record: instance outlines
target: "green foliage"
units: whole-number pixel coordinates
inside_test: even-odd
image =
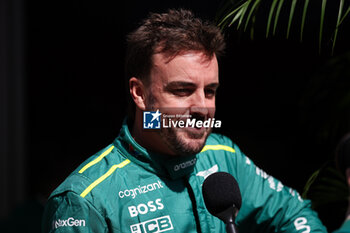
[[[312,201],[312,208],[317,211],[322,221],[327,227],[330,232],[336,229],[342,224],[348,205],[348,197],[349,193],[348,188],[345,177],[335,166],[333,162],[328,162],[318,170],[312,174],[304,188],[304,191],[302,195],[303,199],[308,199]]]
[[[237,29],[241,29],[245,32],[247,31],[249,24],[251,28],[251,38],[254,30],[256,19],[260,15],[261,11],[267,10],[267,18],[260,17],[259,21],[266,21],[266,29],[265,33],[266,37],[271,36],[271,28],[273,28],[272,33],[273,37],[276,33],[278,24],[280,28],[279,30],[286,31],[285,36],[287,39],[290,37],[291,29],[296,24],[300,24],[300,41],[304,40],[305,25],[307,21],[313,22],[312,17],[318,17],[310,13],[311,0],[232,0],[228,0],[220,12],[218,25],[223,29],[230,27],[235,24],[237,24]],[[318,37],[319,51],[321,52],[322,45],[325,39],[329,40],[332,47],[332,54],[334,50],[340,27],[350,12],[350,6],[349,1],[339,0],[338,11],[334,20],[331,13],[329,13],[333,8],[330,3],[335,4],[333,1],[322,0],[322,1],[313,2],[312,7],[318,7],[319,16],[319,24],[311,27],[311,28],[318,27]],[[334,24],[331,31],[333,31],[332,35],[325,38],[324,31],[326,20],[331,24]],[[280,20],[282,10],[288,19],[287,24]],[[345,6],[348,9],[344,12]]]
[[[302,196],[304,198],[313,200],[312,205],[313,209],[317,209],[321,206],[327,203],[343,202],[347,202],[348,194],[348,188],[346,183],[345,176],[338,171],[329,161],[322,167],[311,175],[304,188]],[[348,208],[344,205],[344,209]]]

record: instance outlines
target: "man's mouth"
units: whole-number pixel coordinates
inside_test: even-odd
[[[203,139],[201,138],[205,137],[206,133],[208,129],[203,127],[198,128],[196,127],[190,127],[181,129],[182,130],[185,132],[186,132],[187,136],[191,139]]]

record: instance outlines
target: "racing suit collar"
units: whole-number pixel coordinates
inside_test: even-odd
[[[192,173],[197,160],[196,155],[189,156],[183,157],[179,157],[173,158],[165,155],[159,154],[152,152],[141,146],[135,141],[131,134],[127,123],[127,119],[125,119],[121,128],[119,136],[115,139],[114,143],[117,147],[121,149],[123,154],[127,156],[131,161],[156,174],[162,176],[168,177],[172,179],[177,179],[183,177]]]

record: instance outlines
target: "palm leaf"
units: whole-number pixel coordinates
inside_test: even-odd
[[[223,29],[237,23],[237,31],[243,27],[243,31],[246,32],[249,24],[251,28],[250,32],[251,38],[254,33],[255,21],[261,22],[259,13],[261,8],[264,9],[267,7],[267,12],[265,37],[275,36],[277,31],[277,26],[282,15],[287,21],[285,25],[280,24],[282,30],[286,30],[286,38],[289,39],[294,21],[300,21],[300,42],[304,41],[305,27],[308,18],[313,19],[308,15],[314,14],[314,10],[309,12],[310,0],[305,0],[299,4],[298,0],[289,0],[288,5],[286,0],[241,0],[237,1],[227,0],[229,4],[225,4],[226,10],[221,9],[220,12],[226,12],[221,18],[223,19],[219,22],[219,26]],[[319,23],[319,30],[317,35],[319,52],[320,52],[326,36],[328,40],[332,40],[332,54],[339,34],[339,28],[350,12],[349,2],[344,0],[339,0],[339,5],[337,18],[332,21],[331,16],[334,14],[328,14],[328,9],[332,10],[335,7],[328,7],[327,0],[322,0],[319,4],[315,2],[316,6],[320,7]],[[324,28],[326,20],[325,14],[329,18],[329,22],[337,22],[334,26],[333,33],[332,35],[324,35]],[[282,8],[285,4],[286,6],[284,11],[287,15],[281,14]],[[344,11],[345,3],[347,8],[344,14]],[[261,7],[264,3],[266,7]]]
[[[338,29],[340,25],[341,19],[341,15],[343,10],[344,4],[344,0],[340,0],[339,10],[338,15],[337,22],[334,34],[333,42],[332,47],[332,55],[334,52],[334,50],[337,37],[338,31]]]
[[[250,37],[252,41],[254,38],[254,27],[251,27],[250,33]],[[254,15],[252,19],[252,24],[254,25],[256,21],[256,16]]]
[[[269,13],[267,25],[266,34],[266,39],[268,36],[269,32],[272,19],[273,14],[278,1],[279,0],[273,0]]]
[[[241,16],[244,10],[244,9],[243,5],[232,20],[229,25],[230,26],[238,20]]]
[[[325,12],[327,0],[323,0],[322,3],[321,12],[320,25],[319,40],[319,53],[321,53],[322,38],[323,30],[324,22]]]
[[[284,2],[284,0],[280,0],[279,4],[278,5],[275,18],[273,31],[273,35],[275,35],[278,21],[282,6]]]
[[[301,30],[300,41],[304,40],[303,39],[303,35],[305,23],[306,15],[309,3],[309,0],[305,0],[303,11],[302,17]]]
[[[251,1],[252,0],[248,0],[239,7],[239,11],[236,13],[235,17],[234,17],[229,25],[230,26],[234,23],[239,19],[237,27],[237,29],[239,29],[244,18],[245,14],[246,13],[248,8]]]
[[[307,199],[311,199],[313,204],[313,208],[317,208],[328,203],[332,203],[342,201],[347,201],[348,192],[348,188],[346,184],[345,176],[342,175],[334,166],[331,162],[327,162],[327,163],[311,175],[304,188],[303,192],[302,197]]]
[[[297,1],[298,0],[293,0],[291,6],[291,8],[289,18],[287,31],[287,35],[286,38],[288,39],[289,37],[291,25],[294,14],[295,9]]]
[[[256,0],[252,6],[249,13],[247,18],[246,21],[244,29],[245,32],[246,30],[246,29],[249,23],[251,17],[253,13],[257,8],[259,4],[261,1],[262,0]]]
[[[218,25],[218,26],[222,26],[226,21],[227,23],[227,21],[230,17],[235,16],[235,13],[239,11],[244,5],[244,2],[243,4],[236,8],[235,8],[229,13],[224,17]]]
[[[245,14],[246,13],[248,8],[249,8],[249,3],[250,5],[251,0],[248,0],[245,5],[246,6],[242,7],[242,11],[237,27],[237,29],[239,29],[244,18]]]
[[[350,13],[350,6],[349,6],[346,12],[340,21],[339,25],[340,24],[343,24],[341,23],[345,20],[346,16]]]

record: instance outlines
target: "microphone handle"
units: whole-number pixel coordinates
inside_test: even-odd
[[[233,222],[228,222],[226,225],[226,232],[229,233],[238,233],[238,231],[237,231],[235,226]]]

